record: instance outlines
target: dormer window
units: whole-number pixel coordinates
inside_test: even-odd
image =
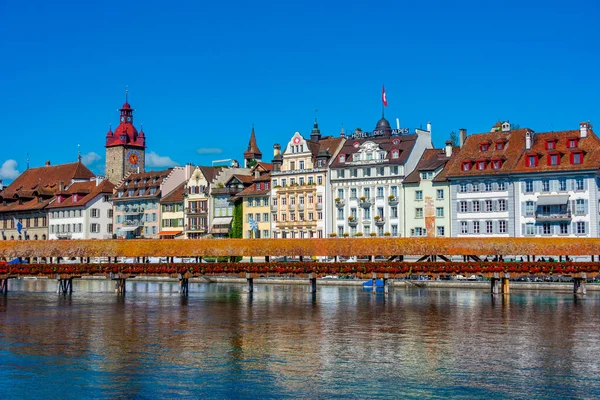
[[[567,139],[567,147],[570,148],[577,148],[578,146],[578,139]]]
[[[502,165],[502,160],[500,159],[493,159],[491,163],[492,169],[496,170],[501,169]]]
[[[399,151],[397,150],[393,150],[392,153],[392,159],[398,159],[399,157]]]
[[[399,139],[395,138],[395,140],[394,138],[392,142],[394,145],[398,145],[400,143]]]
[[[339,156],[339,162],[341,163],[345,163],[345,158],[346,158],[344,154],[343,154]]]
[[[505,143],[502,141],[500,141],[496,143],[496,150],[503,150],[505,146]]]
[[[478,161],[477,164],[477,169],[480,170],[485,170],[486,166],[486,162],[484,161]]]
[[[552,166],[556,166],[560,164],[560,154],[556,152],[552,152],[554,153],[548,154],[547,159],[547,165]]]
[[[470,161],[464,161],[462,164],[462,170],[465,171],[470,171],[472,166]]]
[[[549,150],[555,150],[556,148],[556,140],[547,140],[546,143],[546,149]]]
[[[583,163],[584,155],[583,157],[583,152],[579,151],[580,152],[573,152],[570,157],[571,159],[571,164],[574,165],[578,165]]]
[[[534,167],[538,166],[538,156],[536,155],[527,155],[526,159],[526,163],[527,167]]]
[[[480,146],[480,150],[483,152],[487,152],[489,148],[489,144],[487,143],[481,143]]]

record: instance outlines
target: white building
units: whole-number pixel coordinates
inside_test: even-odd
[[[327,205],[328,214],[333,216],[328,228],[330,236],[405,236],[403,210],[410,205],[405,204],[402,188],[403,179],[415,169],[424,151],[432,147],[430,132],[418,129],[411,133],[406,129],[392,130],[387,120],[383,117],[377,124],[375,131],[371,133],[357,131],[346,139],[344,145],[330,165],[331,171],[331,188],[333,201]]]
[[[113,230],[113,213],[110,198],[113,192],[113,184],[101,177],[97,177],[87,182],[75,182],[66,187],[59,188],[54,200],[47,208],[48,215],[49,239],[107,239],[112,238]]]

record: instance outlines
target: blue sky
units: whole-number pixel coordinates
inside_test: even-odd
[[[210,164],[212,159],[242,158],[253,122],[264,159],[271,160],[273,143],[286,143],[296,130],[308,137],[317,108],[322,133],[338,135],[342,123],[349,129],[373,130],[381,112],[381,84],[385,84],[389,103],[385,115],[393,122],[397,116],[404,127],[418,127],[432,121],[434,144],[441,147],[451,131],[463,127],[472,133],[488,130],[500,118],[540,131],[577,128],[582,119],[600,123],[599,33],[600,3],[596,1],[517,1],[410,2],[398,1],[360,2],[322,1],[284,2],[110,1],[94,2],[1,0],[0,5],[0,131],[1,135],[0,176],[6,183],[25,168],[28,151],[33,167],[50,160],[55,164],[76,160],[78,145],[94,172],[103,173],[104,137],[110,122],[116,127],[125,89],[129,87],[137,127],[142,122],[147,136],[150,169],[161,169],[173,163]]]

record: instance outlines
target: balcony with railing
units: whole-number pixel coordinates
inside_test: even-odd
[[[136,220],[130,219],[128,220],[124,220],[122,224],[124,226],[142,226],[144,225],[144,221],[140,220]]]
[[[364,208],[366,208],[371,207],[374,202],[374,199],[370,198],[362,197],[360,199],[359,205]]]
[[[195,215],[208,214],[208,210],[207,208],[191,207],[186,207],[185,209],[185,213],[189,215]]]
[[[296,207],[296,205],[294,204],[289,204],[289,210],[291,211],[295,211]]]
[[[572,219],[571,211],[566,209],[562,209],[560,210],[554,210],[550,212],[536,212],[535,215],[536,220],[541,221],[568,221]]]
[[[185,226],[185,230],[188,232],[205,232],[207,231],[207,227],[202,225],[196,225],[190,224],[192,225],[187,225]]]
[[[323,203],[316,203],[316,207],[315,205],[316,210],[320,210],[319,211],[323,209]]]
[[[388,197],[388,203],[390,206],[394,206],[398,205],[399,201],[398,197],[392,195]]]
[[[271,212],[276,212],[277,210],[277,205],[271,204],[270,208]]]
[[[124,211],[124,215],[138,215],[144,213],[144,207],[125,207]]]
[[[343,208],[345,205],[345,199],[337,198],[335,200],[336,207],[341,208]]]
[[[379,226],[380,226],[385,224],[385,218],[381,216],[376,216],[375,219],[375,224]]]
[[[353,217],[349,217],[348,220],[348,225],[352,227],[354,227],[358,225],[358,221],[357,219]]]

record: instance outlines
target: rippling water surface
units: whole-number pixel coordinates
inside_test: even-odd
[[[600,398],[600,296],[594,292],[581,299],[565,292],[513,292],[506,300],[479,290],[393,289],[389,295],[374,295],[357,287],[321,287],[314,298],[304,286],[258,286],[250,297],[241,285],[191,284],[189,298],[179,296],[176,283],[129,282],[125,298],[117,296],[110,281],[75,281],[73,296],[57,295],[56,282],[48,280],[14,280],[7,297],[0,297],[0,397],[5,398],[241,398],[365,398],[369,397],[422,398],[458,397],[463,398]]]

